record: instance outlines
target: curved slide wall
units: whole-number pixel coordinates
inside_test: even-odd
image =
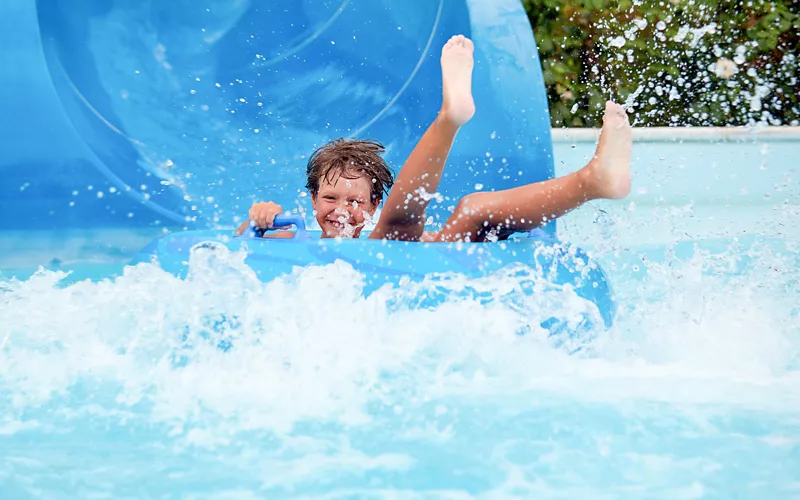
[[[0,229],[165,226],[196,227],[230,226],[257,199],[274,199],[288,209],[310,207],[303,188],[306,159],[316,146],[336,137],[378,138],[388,147],[387,160],[397,170],[441,105],[440,47],[452,34],[463,33],[476,41],[475,97],[479,112],[458,136],[440,191],[444,201],[432,204],[432,215],[440,221],[458,197],[477,189],[500,189],[552,177],[553,167],[548,111],[536,45],[519,0],[314,0],[171,0],[5,0],[0,7],[0,117]]]

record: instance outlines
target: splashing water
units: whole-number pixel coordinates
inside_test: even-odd
[[[362,277],[346,263],[302,269],[266,284],[259,282],[238,253],[196,255],[187,280],[180,280],[151,265],[129,266],[119,278],[62,285],[66,274],[42,270],[27,280],[0,282],[0,315],[5,320],[0,339],[0,482],[20,498],[35,491],[50,498],[92,492],[123,496],[162,495],[175,490],[214,498],[283,495],[490,496],[633,494],[691,497],[737,493],[796,494],[800,421],[799,253],[787,243],[771,243],[659,255],[643,250],[622,255],[609,263],[619,284],[620,318],[612,331],[602,333],[588,348],[571,356],[540,331],[535,304],[503,299],[527,277],[514,271],[479,280],[438,277],[414,287],[384,288],[364,298]],[[582,306],[567,290],[555,290],[550,298],[569,314]],[[434,308],[418,308],[426,293],[449,297]],[[454,293],[469,287],[474,294]]]
[[[568,7],[555,3],[527,0],[533,24],[541,33],[540,41],[551,35],[551,43],[544,43],[543,65],[552,72],[550,90],[554,124],[580,126],[590,123],[600,124],[604,100],[610,97],[626,103],[634,124],[650,126],[745,126],[756,127],[800,124],[800,109],[797,91],[798,60],[797,53],[800,12],[796,2],[782,1],[722,2],[698,0],[690,1],[648,2],[634,0],[613,8],[598,4],[572,1]]]

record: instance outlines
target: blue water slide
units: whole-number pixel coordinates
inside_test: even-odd
[[[197,228],[230,227],[254,200],[273,199],[289,210],[311,208],[303,189],[306,158],[318,146],[336,137],[377,138],[388,147],[387,159],[396,171],[438,111],[441,97],[440,47],[452,34],[463,33],[476,41],[475,94],[478,112],[458,137],[441,187],[442,201],[432,204],[431,214],[440,221],[460,196],[475,190],[495,190],[549,178],[553,172],[548,110],[535,43],[520,0],[6,0],[0,7],[0,229],[163,226]]]

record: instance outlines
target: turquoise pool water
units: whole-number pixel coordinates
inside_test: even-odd
[[[360,276],[346,265],[304,269],[267,285],[253,281],[237,255],[213,262],[193,262],[193,278],[182,282],[152,266],[124,267],[125,260],[160,231],[98,231],[65,234],[7,233],[0,236],[0,466],[1,498],[505,498],[790,498],[800,495],[800,252],[795,141],[752,141],[744,143],[636,143],[634,195],[624,203],[596,203],[563,219],[559,234],[594,251],[611,277],[621,305],[616,325],[580,354],[571,356],[553,347],[536,329],[536,309],[515,307],[502,300],[521,278],[500,275],[470,284],[498,300],[481,305],[477,300],[453,299],[430,311],[403,306],[403,290],[388,290],[363,298]],[[556,140],[558,173],[578,167],[591,150],[589,143]],[[209,338],[220,333],[236,338],[238,348],[224,353]],[[457,289],[463,282],[431,282],[430,287]]]

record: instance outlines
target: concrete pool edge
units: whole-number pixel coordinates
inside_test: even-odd
[[[633,127],[633,137],[635,141],[662,142],[688,141],[693,142],[717,142],[755,140],[779,141],[788,140],[800,140],[800,126],[772,127]],[[600,128],[552,128],[551,132],[553,143],[588,142],[594,142],[599,138]]]

